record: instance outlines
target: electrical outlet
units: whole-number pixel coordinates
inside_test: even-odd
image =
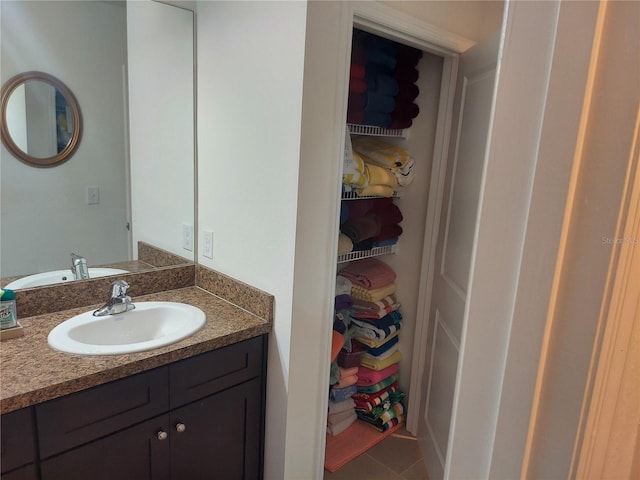
[[[182,237],[183,249],[189,251],[193,251],[193,225],[185,223],[183,225]]]
[[[213,232],[208,230],[203,230],[203,246],[202,253],[204,257],[211,259],[213,258]]]

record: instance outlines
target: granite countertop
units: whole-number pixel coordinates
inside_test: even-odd
[[[86,356],[69,354],[53,350],[47,343],[47,335],[53,327],[67,319],[86,311],[98,308],[101,304],[19,319],[24,329],[25,336],[4,341],[0,344],[0,413],[6,413],[167,364],[260,335],[271,332],[271,322],[249,312],[199,287],[193,286],[133,298],[134,303],[144,301],[174,301],[193,305],[202,309],[207,315],[206,325],[194,335],[174,344],[144,352],[107,356]]]

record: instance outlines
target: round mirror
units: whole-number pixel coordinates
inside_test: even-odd
[[[42,72],[33,71],[17,75],[8,80],[2,88],[1,97],[2,118],[1,139],[6,148],[17,158],[27,164],[38,167],[51,167],[62,163],[69,159],[78,147],[81,134],[81,118],[79,106],[72,92],[57,78]]]

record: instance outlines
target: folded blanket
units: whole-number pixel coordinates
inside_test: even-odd
[[[371,302],[376,302],[396,292],[397,288],[396,283],[392,283],[388,285],[377,289],[367,289],[360,287],[356,285],[352,285],[351,291],[351,295],[353,299],[357,299],[366,301]]]
[[[369,352],[373,349],[380,347],[386,343],[390,340],[397,337],[399,333],[397,329],[396,331],[392,333],[386,337],[382,339],[374,339],[363,337],[355,337],[355,340],[369,348],[367,351]]]
[[[402,357],[401,352],[397,350],[388,357],[383,359],[379,359],[375,357],[368,355],[363,355],[361,358],[361,366],[374,370],[379,371],[383,370],[388,367],[401,361]]]
[[[378,236],[380,232],[381,225],[379,217],[374,214],[367,214],[363,216],[355,218],[351,218],[348,220],[340,227],[342,232],[355,244],[361,241]]]
[[[359,342],[364,339],[371,340],[381,340],[385,339],[391,335],[396,333],[400,330],[402,325],[401,323],[395,324],[381,328],[377,328],[371,324],[358,319],[352,318],[349,330],[349,334],[352,338],[356,338]]]
[[[373,196],[388,197],[392,197],[394,193],[394,188],[387,185],[368,185],[368,186],[356,189],[357,196]]]
[[[375,384],[366,386],[357,386],[356,388],[357,392],[366,393],[374,393],[380,391],[384,389],[398,380],[398,374],[394,374],[388,377],[381,381]]]
[[[374,164],[367,164],[365,161],[365,175],[368,180],[368,186],[379,185],[383,185],[388,186],[394,189],[398,187],[398,183],[397,176],[389,170],[378,166]]]
[[[353,397],[352,397],[340,402],[335,402],[329,400],[328,409],[329,414],[342,413],[340,412],[348,411],[354,409],[356,405]]]
[[[355,394],[358,390],[357,385],[353,385],[343,388],[339,388],[331,387],[329,394],[329,400],[336,402],[340,402],[346,400]]]
[[[349,253],[353,251],[353,243],[351,239],[347,236],[340,232],[338,242],[338,255],[343,255]]]
[[[388,169],[395,170],[399,169],[408,164],[411,158],[407,150],[384,141],[375,137],[362,136],[353,139],[352,144],[353,150],[361,155],[365,161],[369,162]]]
[[[380,345],[371,346],[369,345],[365,345],[365,352],[370,355],[374,356],[378,356],[386,352],[392,348],[398,343],[399,339],[397,335],[398,334],[394,334],[389,337]]]
[[[396,274],[394,270],[381,260],[372,257],[353,262],[340,270],[340,276],[344,277],[350,280],[352,284],[371,290],[384,287],[394,282],[396,278]]]
[[[382,370],[373,370],[366,367],[359,366],[357,377],[358,377],[356,385],[359,387],[365,387],[374,385],[396,374],[399,370],[398,364],[394,364]]]
[[[334,436],[339,434],[346,430],[350,426],[357,420],[357,416],[354,410],[349,416],[337,424],[327,424],[327,431],[330,435]]]

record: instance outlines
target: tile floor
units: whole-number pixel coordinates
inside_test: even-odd
[[[324,480],[428,480],[428,476],[421,457],[421,453],[416,438],[402,428],[334,473],[325,471]]]

